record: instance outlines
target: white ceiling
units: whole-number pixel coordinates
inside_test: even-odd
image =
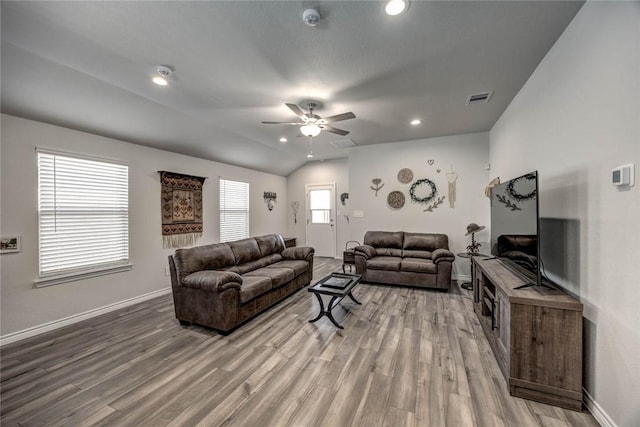
[[[383,2],[369,1],[253,1],[18,2],[1,1],[1,108],[7,113],[162,149],[286,176],[305,163],[309,143],[294,126],[264,125],[261,121],[295,121],[296,117],[283,103],[299,103],[308,99],[321,101],[324,107],[316,113],[324,117],[352,110],[358,118],[333,124],[347,131],[358,146],[489,130],[584,2],[544,1],[443,2],[413,1],[405,14],[393,18],[383,14]],[[337,149],[328,143],[344,137],[324,132],[312,142],[316,159],[344,157],[348,149]],[[167,64],[175,70],[169,87],[162,88],[149,83],[157,64]],[[469,94],[490,90],[496,91],[489,104],[464,106]],[[311,5],[318,9],[323,19],[313,29],[302,22],[302,11]],[[420,126],[408,125],[413,118],[423,119]],[[278,142],[283,135],[289,142]]]

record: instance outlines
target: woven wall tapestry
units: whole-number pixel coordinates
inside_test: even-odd
[[[197,238],[201,237],[203,228],[202,201],[202,187],[206,178],[192,176],[163,171],[159,171],[161,178],[161,204],[163,248],[176,248],[195,245]]]

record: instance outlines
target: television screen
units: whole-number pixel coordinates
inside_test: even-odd
[[[538,175],[535,171],[500,184],[492,188],[491,197],[491,253],[499,259],[506,266],[520,276],[531,285],[540,285],[539,250],[538,188]]]

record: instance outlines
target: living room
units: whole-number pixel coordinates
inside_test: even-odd
[[[560,285],[584,304],[584,376],[585,406],[601,425],[634,426],[640,419],[636,390],[640,388],[640,319],[637,308],[637,278],[632,272],[638,259],[635,244],[640,206],[637,185],[621,192],[611,185],[611,169],[624,164],[640,164],[640,76],[639,30],[640,2],[586,2],[541,61],[493,126],[485,131],[414,139],[353,147],[341,158],[309,162],[284,175],[130,143],[126,138],[100,136],[107,130],[84,130],[72,125],[50,124],[38,117],[22,117],[17,109],[7,113],[3,96],[1,163],[2,235],[20,236],[21,251],[1,255],[1,335],[3,347],[138,303],[170,294],[166,257],[175,251],[162,247],[159,171],[173,171],[206,178],[203,188],[203,232],[196,245],[218,243],[218,177],[231,177],[250,183],[250,230],[252,236],[275,233],[298,238],[297,246],[305,246],[304,206],[300,208],[295,221],[290,202],[304,200],[304,185],[311,183],[336,183],[336,194],[349,193],[344,205],[337,203],[335,256],[340,258],[347,241],[361,241],[366,231],[379,229],[447,233],[452,253],[464,252],[469,242],[465,227],[471,222],[490,225],[489,203],[483,191],[494,176],[506,180],[537,169],[540,175],[540,216],[572,220],[579,224],[578,254],[566,254],[567,271],[572,271]],[[129,189],[130,271],[51,286],[33,287],[38,274],[38,176],[36,148],[126,161],[129,167]],[[455,207],[450,207],[448,199],[430,211],[408,200],[403,209],[392,210],[386,205],[389,191],[409,189],[395,178],[401,168],[411,169],[418,178],[428,177],[447,195],[447,172],[457,172]],[[457,257],[454,267],[453,279],[468,280],[469,261]],[[273,210],[268,210],[262,193],[269,191],[278,194]],[[3,44],[3,73],[14,52]],[[108,99],[95,105],[109,122]],[[377,177],[386,186],[377,196],[371,185]],[[476,236],[483,245],[488,244],[488,232]],[[260,318],[247,325],[258,328]],[[44,102],[65,102],[63,97]],[[170,310],[166,318],[175,322]]]

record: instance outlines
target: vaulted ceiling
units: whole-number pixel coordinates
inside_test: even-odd
[[[349,149],[333,147],[333,141],[349,138],[359,146],[489,130],[581,7],[583,2],[513,1],[413,1],[401,16],[386,16],[382,1],[243,1],[23,2],[1,1],[1,108],[5,113],[85,131],[143,145],[286,176],[308,161],[309,138],[300,136],[297,126],[265,125],[261,121],[295,121],[296,117],[284,104],[316,100],[323,106],[315,112],[324,117],[352,110],[357,117],[334,125],[351,133],[345,137],[325,132],[312,139],[315,159],[344,157]],[[167,87],[155,86],[150,80],[160,63],[175,70]],[[468,95],[485,91],[495,91],[489,103],[466,106]],[[316,8],[322,18],[316,27],[306,26],[302,19],[303,9]],[[423,122],[415,127],[408,124],[415,117]]]

